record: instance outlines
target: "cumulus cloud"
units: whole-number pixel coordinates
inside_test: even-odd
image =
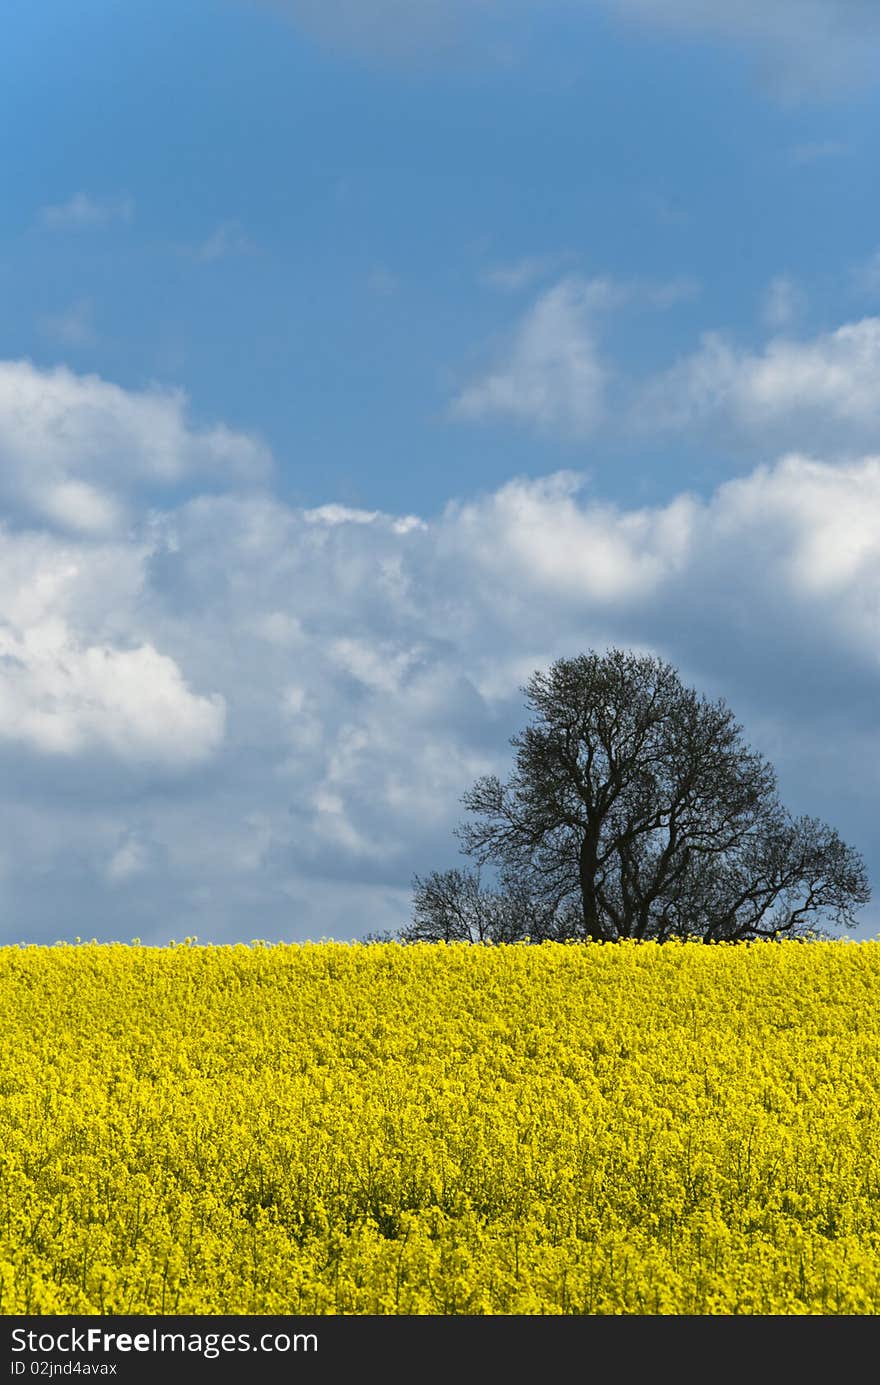
[[[460,392],[451,407],[452,417],[469,421],[501,416],[544,430],[557,430],[575,437],[588,436],[601,421],[607,372],[599,357],[593,326],[593,313],[615,301],[616,289],[609,281],[569,277],[542,294],[523,320],[495,365]]]
[[[43,318],[41,325],[45,334],[51,339],[64,346],[76,348],[93,345],[97,339],[94,324],[94,306],[90,299],[82,299],[70,304],[67,308],[56,314],[50,314]]]
[[[836,451],[880,444],[880,318],[869,317],[806,340],[777,336],[760,353],[736,347],[720,333],[705,334],[699,350],[650,382],[641,399],[640,410],[643,426],[679,429],[721,425],[760,440],[761,448],[822,445]]]
[[[853,83],[876,77],[874,55],[880,36],[880,14],[870,0],[741,0],[735,5],[718,4],[716,0],[581,0],[589,6],[598,4],[614,16],[662,28],[671,32],[700,35],[735,44],[756,59],[764,76],[785,99],[846,93]]]
[[[188,688],[177,665],[148,642],[129,649],[84,643],[62,619],[51,617],[19,626],[0,621],[0,740],[22,744],[44,755],[76,756],[92,750],[105,752],[124,762],[156,764],[175,769],[203,761],[217,749],[224,733],[225,705],[221,695],[199,696]]]
[[[772,330],[778,331],[791,326],[803,310],[805,300],[803,291],[791,276],[782,274],[774,277],[770,282],[766,291],[763,308],[763,321]]]
[[[493,363],[459,391],[449,407],[450,417],[458,421],[475,422],[500,418],[524,425],[544,434],[553,433],[572,439],[583,439],[596,432],[605,419],[607,391],[613,374],[600,353],[598,338],[600,318],[612,310],[664,311],[700,292],[699,282],[687,276],[661,281],[604,277],[589,279],[571,274],[541,294],[498,350]],[[522,262],[500,271],[499,286],[509,289],[527,285],[534,270],[534,262]]]
[[[403,533],[415,528],[425,528],[423,522],[416,516],[387,517],[379,511],[368,511],[335,503],[331,503],[303,511],[303,518],[307,524],[333,526],[347,524],[369,525],[379,520],[389,519],[394,531]]]
[[[28,360],[0,362],[0,499],[9,508],[69,530],[90,533],[108,533],[126,520],[126,499],[139,489],[172,487],[193,476],[209,483],[263,483],[271,470],[269,449],[258,440],[220,424],[205,428],[194,427],[187,418],[187,399],[183,391],[156,386],[145,390],[126,390],[95,375],[78,375],[64,366],[42,371]]]
[[[796,144],[791,151],[791,160],[796,165],[810,165],[820,160],[839,157],[847,152],[847,145],[837,140],[826,139]]]
[[[460,796],[479,774],[510,769],[509,736],[523,724],[521,684],[555,657],[615,643],[668,657],[696,687],[729,700],[752,741],[778,765],[786,802],[832,821],[877,867],[880,845],[867,805],[879,788],[877,615],[880,599],[880,456],[835,463],[792,452],[720,487],[706,499],[683,493],[655,506],[611,505],[574,473],[512,481],[490,493],[459,500],[431,519],[329,505],[303,511],[261,490],[195,494],[146,508],[135,494],[125,530],[6,528],[0,536],[0,820],[4,853],[0,889],[15,940],[75,935],[140,936],[153,943],[196,933],[202,938],[359,936],[406,920],[411,874],[458,861],[451,830],[462,814]]]
[[[880,249],[878,249],[866,260],[853,268],[852,275],[853,285],[857,292],[868,298],[876,300],[880,295]]]
[[[586,16],[599,11],[631,27],[705,38],[743,52],[756,66],[769,87],[784,100],[844,95],[855,84],[875,78],[874,56],[880,36],[880,16],[872,0],[741,0],[735,5],[720,4],[717,0],[574,0]],[[528,33],[528,22],[536,12],[542,17],[557,7],[538,0],[513,0],[501,7],[485,0],[353,0],[255,0],[260,6],[281,12],[305,32],[330,45],[369,57],[397,61],[437,61],[464,48],[477,49],[490,62],[508,59],[512,40]]]
[[[612,607],[649,594],[686,560],[694,517],[694,501],[683,495],[661,509],[622,512],[609,504],[580,505],[576,497],[584,482],[574,473],[560,473],[533,483],[511,482],[487,499],[453,508],[457,541],[466,543],[474,562],[510,583],[512,573],[528,574],[528,585],[558,599],[573,593],[577,600],[593,600]]]
[[[78,231],[104,228],[113,224],[130,224],[134,217],[134,202],[130,196],[95,198],[79,190],[66,202],[45,206],[42,210],[43,225],[54,230],[71,230]]]
[[[865,458],[854,464],[833,467],[794,453],[782,459],[774,468],[762,467],[749,476],[726,483],[714,503],[714,528],[719,536],[730,537],[737,531],[754,534],[759,530],[783,536],[775,574],[784,576],[785,586],[805,606],[817,599],[832,604],[845,595],[845,607],[837,610],[837,618],[844,622],[854,643],[880,669],[877,651],[871,649],[871,631],[875,622],[880,571],[880,535],[876,521],[880,499],[880,458]]]
[[[531,287],[538,281],[558,271],[565,263],[574,257],[568,252],[550,254],[526,256],[510,262],[496,265],[486,271],[483,277],[485,282],[491,287],[507,292],[514,292]]]
[[[252,238],[243,229],[237,220],[233,219],[221,223],[195,248],[194,257],[202,263],[210,263],[236,256],[254,254],[258,248]]]
[[[433,59],[455,47],[466,36],[470,24],[491,6],[491,0],[420,0],[416,5],[407,0],[320,0],[255,0],[261,7],[275,10],[287,16],[306,32],[323,42],[368,56],[396,60],[429,57]]]
[[[136,876],[141,875],[151,867],[155,854],[151,849],[150,843],[143,840],[134,832],[124,833],[106,864],[106,878],[113,883],[123,883]]]

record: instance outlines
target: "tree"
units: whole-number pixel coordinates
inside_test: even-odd
[[[478,876],[456,870],[415,880],[415,921],[402,936],[503,940],[515,936],[580,938],[593,940],[695,938],[712,941],[816,935],[820,920],[854,927],[854,910],[871,898],[864,863],[833,829],[813,817],[792,818],[778,801],[775,772],[763,757],[743,744],[742,730],[723,700],[712,702],[684,686],[674,667],[657,658],[616,649],[556,661],[547,673],[536,672],[523,690],[535,719],[510,742],[516,749],[515,769],[506,784],[493,775],[480,778],[462,800],[475,819],[456,830],[464,852],[480,864],[500,867],[500,891],[481,892]]]
[[[559,907],[536,895],[526,878],[514,876],[511,871],[503,871],[497,891],[482,886],[480,872],[451,869],[443,872],[434,871],[422,880],[418,875],[413,877],[413,922],[399,933],[401,941],[458,941],[495,943],[550,939],[569,936],[572,922]]]

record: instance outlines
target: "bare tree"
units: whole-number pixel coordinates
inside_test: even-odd
[[[537,897],[526,879],[514,877],[510,871],[503,872],[497,890],[482,885],[479,871],[451,869],[443,872],[434,871],[423,879],[416,875],[413,879],[413,921],[398,934],[404,942],[429,941],[499,943],[529,940],[536,941],[558,936],[559,912],[545,899]]]
[[[501,891],[481,893],[478,876],[452,871],[415,881],[416,917],[408,936],[490,938],[521,929],[521,936],[594,939],[697,937],[707,941],[816,934],[823,918],[838,926],[854,927],[854,910],[871,898],[864,863],[831,828],[811,816],[793,819],[779,803],[773,768],[742,741],[742,730],[723,700],[712,702],[683,685],[675,668],[657,658],[615,649],[556,661],[547,673],[536,672],[524,690],[535,720],[510,742],[517,749],[515,768],[506,784],[493,775],[480,778],[462,800],[475,819],[457,830],[464,852],[481,864],[492,862],[501,868]],[[521,916],[525,908],[532,910],[532,927]]]

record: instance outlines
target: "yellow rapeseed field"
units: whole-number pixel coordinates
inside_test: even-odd
[[[877,1314],[880,1302],[880,943],[436,945],[346,944],[202,946],[189,942],[166,948],[98,944],[0,948],[0,1311],[4,1314]]]

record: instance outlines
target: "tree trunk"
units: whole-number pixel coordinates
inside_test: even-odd
[[[603,941],[605,937],[601,924],[595,885],[598,863],[598,833],[587,832],[582,841],[579,854],[579,874],[584,925],[584,938],[594,941]]]

